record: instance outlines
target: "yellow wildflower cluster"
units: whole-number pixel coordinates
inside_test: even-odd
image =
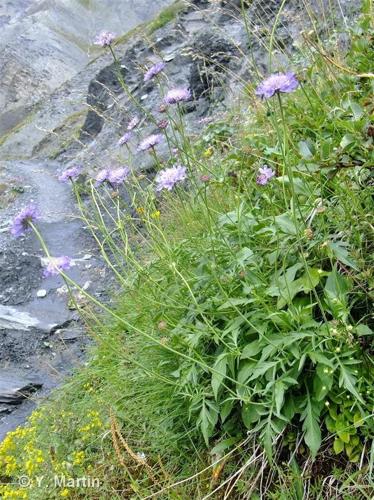
[[[82,435],[82,439],[86,439],[90,437],[90,434],[95,433],[95,432],[103,427],[103,423],[97,411],[90,411],[87,415],[88,419],[87,423],[78,429],[78,430]]]
[[[80,465],[84,462],[85,458],[85,452],[83,451],[74,451],[72,454],[73,461],[73,465]]]

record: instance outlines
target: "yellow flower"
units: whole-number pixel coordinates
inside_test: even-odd
[[[213,154],[214,151],[212,147],[209,147],[208,149],[204,151],[203,156],[205,158],[210,158]]]
[[[145,213],[145,209],[142,207],[138,207],[137,209],[136,207],[136,212],[140,215],[146,214]]]
[[[73,464],[76,465],[80,465],[84,462],[85,456],[85,452],[83,451],[74,451],[72,455],[73,459]]]
[[[161,211],[157,210],[155,211],[151,214],[151,218],[157,219],[159,218],[161,213],[159,212]]]
[[[68,488],[64,488],[60,493],[61,498],[62,497],[66,497],[65,498],[69,496],[70,494],[70,492]]]

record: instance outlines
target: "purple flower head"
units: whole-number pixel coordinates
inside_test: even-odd
[[[149,81],[165,69],[166,65],[163,61],[161,61],[152,66],[145,74],[144,77],[144,82],[148,82]]]
[[[39,218],[39,214],[37,209],[34,205],[30,205],[22,209],[20,213],[14,219],[10,229],[11,234],[16,237],[19,237],[25,234],[30,228],[30,223],[35,221]]]
[[[96,181],[95,186],[97,186],[108,180],[109,174],[109,170],[107,169],[102,169],[97,175],[95,179]]]
[[[263,99],[267,99],[271,97],[277,93],[289,93],[297,89],[299,85],[298,81],[295,74],[291,72],[286,73],[282,73],[272,74],[261,83],[257,88],[255,93]]]
[[[81,168],[80,166],[77,166],[66,169],[59,177],[58,180],[62,182],[66,182],[76,180],[79,176],[81,172]]]
[[[48,263],[44,271],[43,276],[46,277],[58,275],[62,271],[70,269],[74,264],[73,260],[66,256],[62,256],[54,258],[52,257],[48,258]]]
[[[110,32],[104,31],[102,31],[96,38],[94,44],[103,47],[107,47],[111,45],[114,42],[116,35]]]
[[[125,179],[129,175],[130,171],[131,170],[127,167],[123,167],[115,169],[109,171],[107,179],[109,183],[113,186],[119,186]]]
[[[275,173],[272,169],[265,165],[265,166],[259,168],[259,174],[256,179],[257,184],[262,185],[266,185],[275,175]]]
[[[165,119],[160,121],[157,124],[158,128],[162,130],[167,128],[169,124],[169,121]]]
[[[118,146],[122,146],[128,143],[132,136],[132,133],[130,132],[126,132],[118,141]]]
[[[155,179],[156,183],[156,191],[160,191],[164,189],[171,191],[176,184],[186,179],[187,175],[187,169],[183,166],[180,165],[165,169],[159,172]]]
[[[166,95],[163,101],[167,104],[174,104],[185,101],[188,101],[192,98],[191,93],[189,89],[185,88],[177,88],[170,90]]]
[[[152,149],[157,145],[160,144],[164,137],[160,134],[152,134],[141,142],[138,147],[139,152],[140,151],[146,151]]]
[[[140,120],[139,117],[135,116],[130,121],[127,127],[128,132],[129,131],[131,131],[139,124]]]

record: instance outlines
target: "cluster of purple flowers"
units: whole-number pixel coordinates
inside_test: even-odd
[[[61,272],[70,269],[74,265],[74,261],[70,257],[64,256],[54,258],[52,257],[48,258],[48,263],[44,271],[43,276],[46,277],[58,275]]]
[[[147,151],[151,149],[153,149],[163,141],[163,135],[159,134],[152,134],[146,138],[140,143],[138,147],[138,151]]]
[[[99,172],[96,177],[96,187],[105,182],[108,182],[111,186],[116,187],[123,183],[130,173],[130,169],[127,167],[122,167],[114,169],[104,169]]]
[[[132,133],[130,132],[126,132],[118,141],[118,146],[122,146],[128,143],[130,140],[132,136]]]
[[[144,76],[144,82],[148,82],[160,73],[165,69],[166,65],[163,61],[161,61],[152,66],[150,69],[148,69]]]
[[[73,181],[77,179],[81,173],[82,169],[83,168],[79,166],[75,166],[65,170],[59,177],[58,180],[62,182],[64,182]]]
[[[129,131],[131,131],[136,128],[140,121],[140,118],[138,116],[134,116],[130,121],[128,124],[127,129]]]
[[[269,77],[263,80],[256,90],[256,95],[264,99],[270,98],[277,93],[288,93],[292,92],[298,88],[299,84],[296,75],[292,72],[285,73],[278,73],[270,75]]]
[[[275,172],[270,168],[266,165],[262,166],[264,167],[259,168],[259,173],[256,179],[257,184],[260,185],[265,185],[275,176]]]
[[[94,44],[103,47],[109,47],[114,41],[116,37],[116,35],[110,32],[104,31],[102,31],[96,38]]]
[[[16,216],[12,223],[10,230],[11,234],[15,237],[19,237],[23,235],[30,230],[30,223],[34,222],[39,218],[39,214],[38,210],[35,205],[30,205],[22,209],[20,213]]]
[[[176,104],[180,102],[185,102],[191,100],[192,96],[191,91],[187,88],[177,88],[169,90],[164,99],[165,104]]]
[[[186,167],[179,165],[173,167],[162,170],[157,175],[155,180],[156,184],[156,191],[160,191],[164,189],[171,191],[176,184],[186,179],[187,175],[187,171]]]

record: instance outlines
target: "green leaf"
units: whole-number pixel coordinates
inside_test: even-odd
[[[254,368],[252,374],[248,380],[246,381],[248,382],[256,379],[263,375],[270,369],[275,366],[278,362],[276,361],[272,361],[274,362],[262,362]]]
[[[257,405],[249,403],[243,406],[241,414],[243,422],[247,429],[251,429],[253,428],[253,424],[259,420],[261,416],[259,412],[259,405]]]
[[[354,120],[355,121],[359,120],[364,114],[364,109],[357,103],[353,101],[350,102],[350,107],[352,111]]]
[[[226,354],[220,356],[216,361],[213,367],[215,371],[212,374],[211,384],[216,401],[218,397],[218,392],[226,375],[227,369],[227,358]]]
[[[355,386],[356,382],[356,380],[353,374],[341,363],[339,363],[340,367],[339,386],[340,387],[344,387],[352,394],[356,397],[356,399],[362,403],[364,403],[363,399],[362,398],[358,392]]]
[[[278,416],[280,413],[283,405],[285,392],[285,386],[282,381],[277,381],[275,384],[274,388],[275,396],[276,409]]]
[[[287,213],[283,214],[275,217],[275,222],[276,224],[284,233],[292,235],[296,235],[297,234],[297,230],[294,223],[291,219]]]
[[[220,416],[222,423],[224,423],[230,414],[234,406],[235,402],[235,400],[233,399],[228,399],[222,404],[221,405],[220,412]]]
[[[306,293],[314,289],[319,283],[321,278],[321,274],[319,269],[315,268],[308,268],[307,270],[300,279],[302,290]]]
[[[306,141],[300,141],[298,144],[300,155],[305,159],[309,159],[313,157],[313,148],[311,144]]]
[[[224,310],[237,307],[237,306],[241,306],[246,305],[253,302],[255,300],[252,298],[247,298],[241,297],[243,298],[237,298],[233,297],[228,300],[221,305],[218,309],[219,310]]]
[[[261,350],[262,349],[260,340],[256,340],[245,346],[242,353],[241,358],[242,359],[248,359],[253,357],[257,355]]]
[[[338,438],[335,438],[334,442],[333,447],[335,454],[340,454],[344,449],[344,442]]]
[[[224,451],[231,447],[238,442],[239,438],[237,437],[232,437],[224,440],[217,444],[210,452],[211,455],[217,455],[221,456]]]
[[[212,401],[204,400],[202,406],[199,416],[198,422],[206,444],[208,447],[209,443],[209,440],[214,430],[216,424],[218,420],[218,409],[216,405]]]
[[[350,134],[345,134],[340,143],[340,147],[344,150],[346,148],[350,145],[356,142],[356,138],[354,135]]]
[[[348,251],[345,246],[338,242],[330,242],[329,241],[328,246],[332,251],[337,260],[350,267],[358,271],[359,267],[355,260],[350,257]]]
[[[367,325],[363,324],[360,324],[356,326],[356,333],[360,336],[370,336],[374,334],[374,333]]]
[[[253,263],[256,261],[256,257],[254,256],[253,252],[250,248],[246,247],[243,247],[236,255],[237,262],[242,266],[246,264]]]
[[[353,419],[354,425],[356,428],[362,426],[364,424],[364,420],[361,415],[361,414],[357,412],[357,413],[354,414],[354,418]]]
[[[307,395],[307,402],[306,407],[302,415],[303,423],[303,431],[305,432],[304,439],[311,452],[313,459],[316,456],[321,444],[321,433],[319,419],[320,414],[321,410],[321,406],[311,399],[309,393]]]

